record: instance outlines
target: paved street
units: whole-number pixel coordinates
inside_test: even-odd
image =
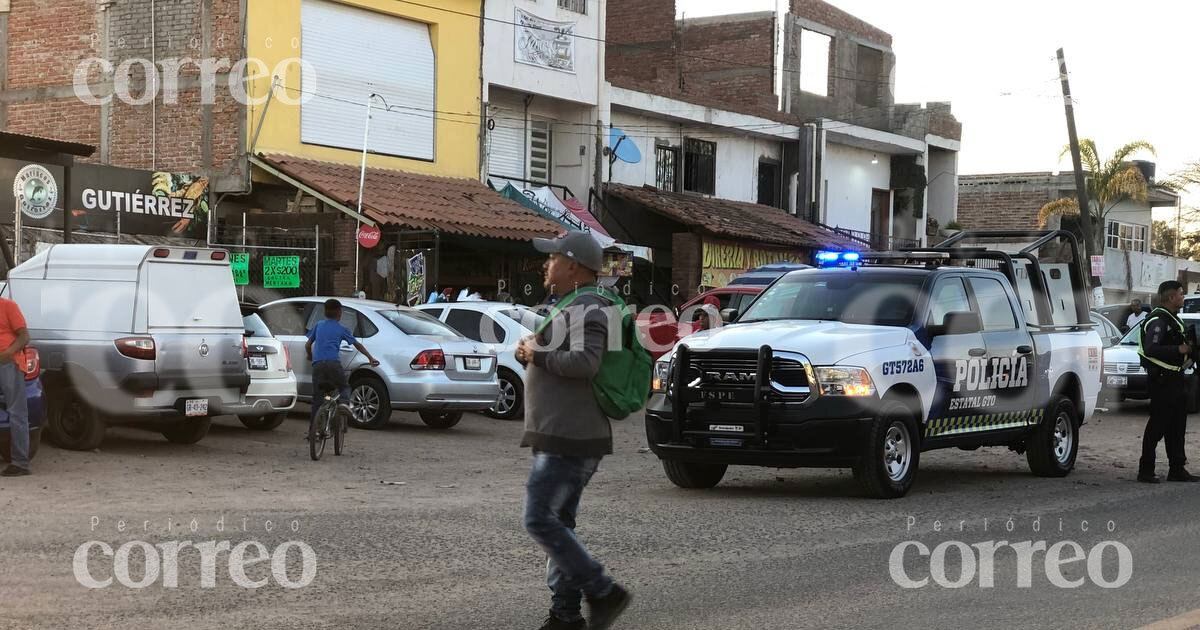
[[[223,417],[200,445],[183,448],[134,429],[114,429],[99,452],[75,453],[46,446],[34,461],[36,476],[0,481],[0,626],[27,628],[104,627],[173,628],[233,627],[470,628],[537,628],[547,604],[542,558],[522,530],[519,515],[527,460],[517,445],[521,425],[471,416],[450,432],[434,432],[404,413],[380,432],[351,431],[347,456],[308,461],[298,415],[272,433],[254,433]],[[637,598],[619,628],[1037,627],[1058,628],[1134,627],[1200,608],[1190,552],[1197,540],[1200,484],[1134,484],[1135,458],[1146,407],[1132,404],[1085,427],[1078,468],[1067,480],[1030,477],[1024,459],[1002,449],[925,454],[914,492],[902,500],[863,499],[848,471],[734,469],[714,491],[682,491],[668,484],[653,454],[638,452],[644,441],[640,419],[615,424],[617,454],[606,459],[584,498],[579,534]],[[224,553],[215,565],[215,588],[202,588],[199,553],[180,551],[177,588],[163,588],[163,578],[140,590],[118,584],[90,591],[76,582],[71,565],[77,547],[94,539],[116,548],[129,541],[259,541],[270,550],[291,539],[310,545],[318,559],[315,577],[305,588],[241,588],[230,579]],[[898,542],[919,540],[931,548],[943,541],[1077,541],[1087,552],[1099,541],[1116,540],[1131,550],[1133,576],[1120,588],[1104,590],[1090,581],[1084,561],[1066,565],[1063,577],[1088,579],[1077,589],[1056,588],[1048,580],[1041,552],[1033,557],[1031,588],[1017,588],[1017,558],[1011,549],[995,552],[993,588],[980,588],[978,577],[963,588],[900,589],[889,574],[889,556]],[[114,560],[93,549],[88,567],[97,581],[113,576]],[[910,551],[905,566],[911,579],[930,577],[930,560]],[[1102,580],[1118,580],[1118,553],[1110,546],[1102,557]],[[950,549],[945,573],[951,582],[961,576],[960,552]],[[146,574],[137,549],[128,562],[132,582]],[[245,569],[251,579],[272,578],[266,562]],[[287,564],[292,581],[301,578],[298,552]],[[1188,435],[1191,453],[1200,452],[1195,430]]]

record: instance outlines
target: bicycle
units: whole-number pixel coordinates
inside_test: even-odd
[[[341,393],[336,389],[332,389],[324,393],[324,401],[310,422],[308,437],[310,456],[314,461],[319,461],[325,451],[325,444],[329,437],[333,437],[334,443],[334,453],[337,457],[343,454],[345,438],[348,428],[348,419],[349,411],[341,402]]]

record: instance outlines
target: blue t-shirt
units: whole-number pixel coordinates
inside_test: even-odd
[[[307,334],[307,339],[313,343],[312,358],[313,362],[324,361],[340,361],[339,351],[341,342],[345,341],[352,345],[357,342],[352,333],[337,320],[327,318],[317,322]]]

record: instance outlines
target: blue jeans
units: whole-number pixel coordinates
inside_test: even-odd
[[[324,402],[323,396],[326,390],[339,389],[341,397],[340,404],[350,406],[351,392],[344,370],[340,361],[314,361],[312,365],[312,399],[310,419],[315,418],[318,410]]]
[[[28,405],[24,374],[13,361],[9,360],[0,364],[0,392],[2,392],[9,420],[10,460],[12,464],[26,470],[30,469],[29,454],[29,428]]]
[[[581,609],[582,597],[597,598],[608,594],[612,586],[612,579],[605,574],[603,566],[591,557],[575,536],[574,530],[582,492],[597,469],[600,459],[562,456],[535,451],[528,481],[524,517],[525,528],[547,554],[547,584],[552,593],[551,615],[568,622],[582,618]]]

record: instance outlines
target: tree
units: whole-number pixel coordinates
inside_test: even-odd
[[[1155,155],[1155,148],[1149,143],[1141,140],[1128,143],[1118,149],[1106,161],[1102,161],[1093,139],[1082,139],[1079,144],[1082,164],[1086,172],[1086,191],[1093,220],[1093,233],[1084,235],[1087,252],[1102,252],[1100,237],[1104,230],[1108,213],[1121,202],[1129,200],[1145,201],[1148,194],[1148,184],[1139,169],[1128,159],[1141,150]],[[1078,201],[1073,197],[1055,200],[1043,205],[1038,214],[1039,227],[1043,227],[1052,215],[1079,214]],[[1070,147],[1065,147],[1060,155],[1060,159],[1070,152]]]
[[[1154,220],[1152,224],[1151,234],[1154,248],[1165,252],[1169,255],[1175,255],[1176,237],[1176,231],[1171,221]],[[1179,243],[1178,256],[1183,259],[1200,260],[1200,233],[1184,229],[1182,239]]]
[[[1178,192],[1200,185],[1200,161],[1196,161],[1189,164],[1182,169],[1172,174],[1170,178],[1165,181],[1160,183],[1160,185],[1173,191]]]

